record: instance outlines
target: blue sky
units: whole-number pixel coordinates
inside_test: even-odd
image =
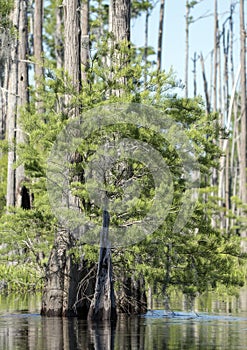
[[[185,50],[185,6],[186,0],[166,0],[165,9],[165,15],[163,53],[163,61],[162,66],[166,71],[172,66],[178,78],[184,80]],[[207,77],[210,81],[210,52],[213,48],[214,42],[214,19],[213,15],[214,9],[214,0],[202,0],[200,4],[196,5],[191,11],[191,15],[196,19],[207,14],[207,17],[194,22],[190,27],[190,58],[194,56],[194,52],[198,53],[202,52],[205,60]],[[157,37],[159,17],[159,2],[152,14],[150,21],[149,40],[150,45],[157,47]],[[144,45],[144,18],[139,18],[132,23],[132,40],[138,45]],[[235,0],[218,0],[218,6],[220,29],[223,23],[228,16],[231,3],[235,3]],[[238,46],[239,32],[239,27],[238,14],[239,6],[237,5],[235,9],[234,19],[235,31],[235,60],[236,66],[238,65],[239,45]],[[198,88],[198,92],[203,95],[201,73],[201,66],[199,60],[197,64]],[[189,76],[190,76],[189,89],[189,95],[193,96],[193,87],[192,60],[190,59]],[[246,15],[247,13],[247,5],[246,7]]]

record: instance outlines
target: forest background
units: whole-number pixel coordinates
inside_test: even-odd
[[[126,301],[131,296],[140,302],[146,292],[168,294],[176,287],[191,296],[214,289],[231,291],[245,283],[246,275],[245,263],[246,215],[246,63],[244,1],[229,1],[225,11],[220,14],[217,0],[209,11],[195,19],[193,11],[207,1],[187,1],[179,3],[179,8],[184,9],[184,50],[181,55],[175,48],[172,53],[184,57],[184,78],[177,77],[171,69],[165,69],[167,55],[163,43],[169,44],[164,24],[165,18],[169,18],[168,7],[165,15],[166,1],[108,1],[46,1],[44,9],[42,0],[9,2],[1,0],[0,14],[1,28],[1,183],[0,187],[1,205],[0,233],[1,237],[1,256],[0,273],[1,287],[4,291],[37,290],[49,285],[53,257],[62,249],[62,277],[69,267],[70,282],[61,277],[64,290],[74,279],[71,266],[85,264],[87,271],[77,283],[75,300],[62,303],[64,313],[78,303],[78,290],[85,300],[92,302],[94,293],[84,283],[89,272],[94,283],[99,249],[76,240],[67,232],[66,247],[59,245],[64,231],[51,209],[47,194],[46,181],[47,159],[58,134],[71,118],[94,107],[114,102],[142,103],[155,107],[183,127],[196,149],[201,174],[198,201],[193,214],[178,236],[172,230],[176,216],[182,205],[184,186],[181,162],[177,153],[165,140],[145,129],[137,135],[136,130],[123,128],[114,131],[115,135],[129,136],[145,140],[158,150],[171,169],[175,192],[168,218],[153,235],[128,248],[109,250],[113,265],[113,276],[122,310],[133,311]],[[107,181],[109,200],[121,200],[124,184],[131,178],[141,178],[145,185],[140,200],[134,203],[123,216],[113,215],[112,220],[116,225],[130,225],[144,216],[152,201],[153,185],[150,173],[141,163],[127,161],[109,173]],[[81,146],[79,159],[72,168],[71,188],[78,201],[78,207],[99,223],[102,219],[102,212],[89,198],[85,188],[85,178],[79,178],[85,164],[99,147],[101,139],[105,138],[104,132],[86,140]],[[202,50],[192,55],[193,75],[189,68],[191,63],[190,38],[196,23],[204,23],[210,15],[214,25],[212,36],[213,49],[210,53],[210,67],[206,68]],[[137,32],[144,33],[144,46],[129,42],[131,29],[129,13],[133,24],[141,19]],[[120,14],[122,27],[114,22],[114,5]],[[156,37],[153,31],[154,19],[159,29]],[[151,46],[155,40],[158,44],[156,50]],[[181,43],[170,39],[177,46]],[[188,79],[193,81],[193,90]]]

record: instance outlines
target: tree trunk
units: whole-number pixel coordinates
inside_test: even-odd
[[[103,225],[101,233],[100,246],[100,251],[96,281],[95,291],[93,300],[92,300],[88,316],[88,319],[94,321],[104,321],[108,320],[114,321],[117,317],[115,300],[112,277],[112,269],[111,252],[110,243],[108,237],[110,218],[108,211],[104,209],[103,216]]]
[[[119,313],[123,313],[129,315],[136,315],[145,313],[147,310],[147,299],[145,289],[145,282],[143,276],[126,276],[125,273],[121,280],[122,284],[121,289],[117,295],[117,307]]]
[[[149,20],[150,14],[149,9],[146,10],[145,19],[145,39],[144,56],[144,62],[145,66],[144,79],[145,87],[147,83],[147,77],[148,69],[147,65],[148,63],[148,42],[149,24]]]
[[[121,53],[119,49],[119,45],[129,45],[130,41],[130,19],[131,13],[130,9],[131,1],[129,0],[111,0],[109,10],[109,32],[112,33],[112,37],[108,45],[114,50],[113,56],[107,61],[111,71],[115,73],[119,71],[119,66],[121,70],[125,67],[129,60],[129,55],[125,53]],[[127,83],[127,79],[124,75],[116,79],[113,74],[109,79],[115,79],[115,83],[117,88],[113,89],[110,93],[119,97],[123,94],[123,88]]]
[[[204,90],[206,102],[206,108],[207,114],[209,114],[211,109],[209,97],[208,92],[208,86],[206,76],[204,62],[203,54],[201,52],[200,57],[201,65],[202,69],[202,73],[204,85]]]
[[[246,120],[247,116],[246,87],[246,33],[245,29],[244,8],[244,0],[240,0],[240,28],[241,50],[240,54],[241,64],[241,132],[240,137],[241,141],[240,166],[240,191],[241,199],[245,205],[247,201],[246,180]]]
[[[24,142],[24,134],[21,125],[20,121],[21,107],[27,106],[29,100],[28,85],[29,87],[28,74],[28,66],[26,61],[28,57],[28,28],[27,13],[28,9],[26,0],[21,0],[23,1],[19,1],[19,29],[18,62],[17,76],[18,78],[18,96],[17,100],[16,121],[16,145],[17,147]],[[16,178],[15,182],[16,186],[15,191],[16,203],[15,203],[17,207],[21,207],[25,209],[31,209],[31,202],[29,192],[26,187],[24,183],[25,179],[24,166],[20,164],[16,169]],[[18,164],[18,149],[17,152],[16,157],[16,161]]]
[[[57,234],[55,241],[49,260],[46,273],[46,280],[42,300],[41,315],[50,317],[57,316],[59,317],[64,316],[77,316],[86,320],[90,304],[89,298],[93,293],[95,283],[94,272],[92,267],[89,268],[82,257],[80,262],[75,262],[74,256],[70,254],[69,250],[74,246],[74,241],[69,234],[67,230],[60,229]]]
[[[64,7],[60,6],[61,1],[57,0],[55,12],[56,22],[55,36],[54,37],[55,42],[56,62],[56,66],[59,70],[60,69],[64,66],[64,47],[62,39],[62,35],[63,17],[63,8]]]
[[[34,40],[33,45],[35,62],[34,71],[36,79],[36,88],[43,75],[43,39],[42,41],[43,35],[42,36],[43,26],[43,0],[35,0],[34,17]]]
[[[17,64],[18,44],[16,37],[12,36],[11,41],[11,50],[8,70],[8,74],[5,79],[8,79],[8,84],[7,89],[8,93],[7,102],[7,129],[8,151],[8,160],[7,181],[7,185],[6,204],[7,208],[11,206],[15,206],[16,201],[15,194],[15,179],[16,181],[14,165],[16,160],[15,139],[16,115],[17,106],[18,86],[18,78],[17,74],[18,70]],[[18,2],[16,0],[11,15],[11,21],[14,27],[14,28],[18,28],[19,16],[18,6]],[[14,34],[17,36],[17,33]]]
[[[218,17],[218,0],[215,0],[214,5],[214,52],[214,72],[213,91],[213,111],[216,112],[217,110],[217,87],[218,59],[218,48],[219,42],[218,44],[219,36]]]
[[[81,76],[82,81],[86,81],[87,79],[87,74],[86,70],[88,66],[89,50],[89,0],[85,0],[82,2],[81,19],[81,52],[82,78]]]
[[[41,314],[48,316],[74,316],[76,315],[83,318],[87,317],[90,304],[89,300],[92,294],[95,281],[90,277],[87,282],[83,279],[88,275],[91,268],[87,267],[82,254],[80,265],[75,262],[73,256],[69,251],[76,243],[75,239],[69,231],[70,230],[62,229],[57,233],[46,273],[46,284],[44,290]],[[83,5],[81,9],[81,0],[64,0],[64,66],[67,76],[66,80],[68,91],[73,88],[75,94],[79,93],[81,89],[81,61],[82,57],[81,44],[81,27],[82,29],[81,19],[87,20],[88,16],[88,9]],[[70,92],[65,95],[65,102],[68,115],[72,118],[79,116],[80,109],[78,105],[71,107],[70,104],[72,96]],[[71,195],[68,199],[68,206],[72,205],[74,210],[78,209],[78,215],[80,215],[79,202],[77,198]],[[75,154],[72,159],[77,161],[77,154]],[[84,26],[88,29],[88,23]],[[85,14],[80,12],[84,10]]]
[[[114,38],[114,42],[119,43],[123,41],[129,42],[130,40],[130,7],[131,1],[129,0],[111,0],[110,2],[109,15],[109,32],[113,33]]]
[[[197,63],[198,57],[196,52],[194,53],[193,64],[193,77],[194,93],[194,97],[198,96],[197,95]]]
[[[7,207],[12,206],[28,206],[24,209],[29,209],[30,205],[26,200],[26,191],[25,194],[25,200],[23,200],[23,195],[24,167],[21,165],[14,169],[18,156],[16,150],[17,146],[24,141],[23,132],[20,125],[20,107],[28,103],[28,70],[26,61],[28,49],[27,44],[27,12],[26,1],[23,0],[19,1],[16,0],[12,11],[11,18],[14,27],[19,31],[12,36],[11,52],[10,57],[8,81],[7,120],[7,130],[9,147],[8,156],[7,192],[6,199],[6,203]]]
[[[188,98],[188,79],[189,61],[189,38],[190,12],[190,7],[189,2],[190,1],[186,0],[186,13],[185,17],[186,21],[185,34],[185,76],[184,80],[185,88],[185,98]]]
[[[64,70],[68,76],[67,83],[68,89],[73,88],[75,93],[79,93],[81,89],[81,28],[81,11],[80,13],[81,0],[64,0],[63,7],[64,5]],[[72,97],[69,93],[65,95],[65,104],[68,109],[68,113],[71,117],[75,117],[79,115],[79,107],[71,108],[69,105]]]
[[[162,57],[163,39],[163,35],[164,29],[163,31],[164,24],[164,20],[165,4],[165,0],[160,0],[160,10],[159,25],[158,40],[157,59],[157,70],[159,71],[161,70],[162,62]]]
[[[33,45],[35,65],[34,66],[35,83],[36,91],[36,109],[39,114],[42,114],[44,111],[42,107],[42,104],[40,96],[42,89],[43,82],[42,81],[44,73],[43,64],[44,66],[43,51],[43,0],[35,0],[34,17],[34,40]]]

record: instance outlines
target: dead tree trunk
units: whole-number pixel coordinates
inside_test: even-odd
[[[194,54],[194,58],[192,59],[193,63],[193,77],[194,93],[194,97],[198,96],[197,95],[197,63],[198,57],[196,51]]]
[[[8,160],[7,183],[7,187],[6,202],[7,208],[11,206],[15,206],[16,201],[15,194],[15,179],[16,181],[14,165],[16,160],[15,139],[16,115],[17,106],[18,86],[18,79],[17,75],[18,69],[17,57],[18,51],[18,43],[16,38],[12,36],[11,41],[11,50],[8,70],[7,74],[5,78],[8,79],[8,84],[7,89],[8,93],[7,102],[7,129],[8,151]],[[11,20],[13,24],[13,27],[18,28],[19,14],[17,2],[16,0],[11,15]]]
[[[217,108],[217,90],[218,62],[218,48],[219,42],[218,44],[219,38],[219,34],[218,15],[218,0],[215,0],[214,5],[214,52],[214,71],[213,90],[213,111],[216,112]]]
[[[6,197],[6,201],[7,207],[12,206],[17,206],[21,207],[23,203],[22,198],[23,193],[24,167],[21,165],[15,169],[15,165],[18,158],[16,147],[24,141],[23,132],[20,125],[20,107],[25,106],[28,102],[28,69],[26,61],[27,57],[27,10],[26,1],[22,0],[23,1],[15,1],[11,16],[13,27],[19,31],[12,36],[11,51],[9,65],[8,81],[7,118],[7,130],[9,147],[8,154],[7,194]],[[29,203],[25,209],[30,209]]]
[[[121,290],[119,292],[117,296],[117,304],[118,312],[129,315],[136,315],[145,313],[147,310],[147,299],[145,289],[145,282],[143,276],[137,276],[134,275],[130,276],[123,276],[121,280],[122,284]]]
[[[203,55],[201,52],[200,57],[201,65],[202,69],[202,73],[204,85],[204,90],[206,102],[206,108],[207,114],[209,114],[211,109],[209,97],[208,90],[208,86],[206,77],[204,61]]]
[[[164,24],[164,20],[165,4],[165,0],[160,0],[160,10],[159,25],[158,42],[157,59],[157,70],[159,71],[161,70],[162,58],[163,39],[163,35],[164,29],[163,31]]]
[[[41,100],[40,94],[43,88],[43,84],[42,80],[44,75],[43,48],[43,0],[35,0],[34,17],[34,39],[33,46],[35,63],[34,68],[35,81],[36,93],[36,108],[37,112],[41,115],[44,111],[42,104],[43,104]]]
[[[60,69],[63,67],[64,63],[64,47],[62,37],[63,16],[63,10],[62,5],[61,7],[57,1],[57,5],[55,10],[56,24],[54,36],[55,43],[56,61],[56,66],[59,70]]]
[[[241,142],[240,177],[240,193],[241,199],[245,205],[247,201],[246,180],[247,180],[246,175],[246,123],[247,113],[246,90],[246,33],[245,29],[244,8],[244,0],[240,0],[240,30],[241,50],[240,54],[241,64],[241,131],[240,138]]]
[[[28,57],[28,26],[27,13],[28,9],[26,0],[21,0],[23,1],[19,1],[19,34],[18,57],[18,70],[17,74],[18,80],[18,97],[17,101],[16,122],[16,143],[17,147],[24,142],[24,133],[22,129],[20,121],[21,115],[20,107],[27,106],[29,101],[29,97],[28,88],[29,84],[28,77],[28,66],[26,61]],[[15,190],[16,204],[17,207],[21,207],[25,209],[30,209],[31,205],[31,201],[29,193],[24,183],[25,179],[24,167],[21,163],[16,169],[16,178],[15,182],[16,186]],[[17,148],[16,161],[18,162],[19,155],[18,154],[18,150]]]
[[[81,21],[81,56],[82,74],[81,72],[82,78],[81,76],[82,81],[86,81],[87,77],[87,73],[86,71],[88,66],[89,50],[89,0],[86,0],[82,2]]]
[[[185,77],[184,81],[185,89],[185,98],[188,98],[188,79],[189,61],[189,34],[190,16],[190,8],[189,1],[187,0],[186,3],[186,13],[185,18],[186,18],[185,39]]]
[[[88,316],[88,319],[92,321],[102,321],[109,320],[114,321],[117,317],[115,299],[112,277],[112,267],[111,252],[110,243],[108,237],[110,218],[108,211],[104,209],[103,216],[103,225],[101,233],[100,246],[100,252],[98,264],[98,268],[96,280],[95,292],[93,300],[92,300]]]
[[[150,10],[148,9],[146,10],[145,19],[145,39],[144,56],[144,60],[145,68],[144,77],[144,81],[145,85],[147,84],[147,80],[148,66],[147,68],[148,60],[148,42],[149,24]]]

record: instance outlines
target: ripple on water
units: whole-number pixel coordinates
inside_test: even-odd
[[[189,312],[183,312],[177,311],[167,312],[163,310],[150,310],[144,315],[141,316],[148,319],[158,319],[162,318],[176,320],[192,320],[190,319],[201,321],[219,321],[236,322],[247,321],[247,317],[236,316],[230,315],[225,315],[209,314],[205,313]]]

